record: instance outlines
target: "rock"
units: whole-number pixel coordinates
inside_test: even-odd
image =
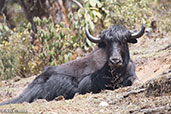
[[[107,102],[103,101],[101,102],[100,102],[99,106],[107,107],[109,104]]]
[[[62,96],[59,96],[54,99],[57,101],[64,100],[66,99]]]
[[[145,83],[145,87],[147,88],[146,91],[146,95],[149,96],[153,95],[154,96],[161,96],[167,94],[171,94],[171,72],[164,72],[164,73],[153,79]],[[171,71],[171,70],[167,70],[170,71]]]

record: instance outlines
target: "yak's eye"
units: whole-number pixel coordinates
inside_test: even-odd
[[[98,47],[103,48],[107,46],[107,43],[103,42],[102,42],[98,44]]]

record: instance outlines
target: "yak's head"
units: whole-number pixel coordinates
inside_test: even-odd
[[[98,43],[99,48],[104,48],[106,50],[108,58],[108,64],[110,67],[111,68],[120,68],[126,66],[127,66],[128,63],[130,59],[128,45],[128,43],[135,43],[137,42],[137,38],[139,38],[144,34],[145,28],[144,19],[142,25],[140,32],[133,32],[129,30],[128,31],[125,27],[119,26],[112,26],[109,28],[103,31],[99,38],[94,37],[89,33],[88,29],[88,25],[86,25],[86,35],[87,37],[91,42]]]

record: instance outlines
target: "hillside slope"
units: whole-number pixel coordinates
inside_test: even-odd
[[[8,105],[0,107],[0,113],[11,112],[21,113],[52,114],[159,114],[157,113],[163,114],[167,114],[171,113],[171,35],[167,34],[169,35],[163,37],[159,36],[152,38],[147,36],[139,39],[139,43],[130,46],[130,51],[132,59],[136,62],[136,72],[139,79],[134,85],[130,87],[122,88],[112,91],[103,91],[98,94],[93,94],[89,93],[85,95],[76,95],[73,99],[69,100],[65,100],[61,97],[55,98],[57,99],[50,102],[43,100],[37,100],[36,102],[29,104],[30,103],[16,104]],[[8,81],[4,81],[0,83],[1,87],[0,88],[0,102],[13,98],[19,95],[23,90],[35,77],[35,76],[23,79],[17,78]]]

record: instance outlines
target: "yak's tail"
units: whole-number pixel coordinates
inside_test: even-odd
[[[0,103],[0,106],[10,104],[16,104],[26,102],[30,103],[39,98],[40,98],[40,95],[42,95],[42,91],[43,92],[40,84],[34,84],[36,80],[33,81],[33,82],[28,85],[28,86],[21,95],[16,98],[9,100],[10,101]]]
[[[37,99],[36,98],[37,96],[35,95],[40,93],[38,91],[34,91],[33,93],[32,89],[30,89],[26,88],[25,90],[21,95],[16,98],[9,100],[10,101],[0,103],[0,106],[10,104],[17,104],[25,102],[31,103],[32,102]]]
[[[46,72],[40,75],[33,80],[23,92],[22,94],[21,94],[16,98],[9,100],[10,101],[0,103],[0,106],[10,104],[17,104],[21,103],[26,102],[30,103],[38,99],[42,99],[43,97],[45,100],[48,95],[48,93],[44,90],[43,85],[45,83],[44,79],[45,81],[45,79],[41,77],[45,75],[44,74],[46,75]]]
[[[18,97],[5,102],[0,103],[0,106],[7,105],[7,104],[11,104],[22,103],[20,99],[21,99],[20,96]]]
[[[34,98],[34,94],[30,91],[26,91],[29,89],[27,87],[24,92],[19,96],[18,97],[5,102],[0,103],[0,106],[10,104],[16,104],[20,103],[27,102],[31,103],[32,102]]]

